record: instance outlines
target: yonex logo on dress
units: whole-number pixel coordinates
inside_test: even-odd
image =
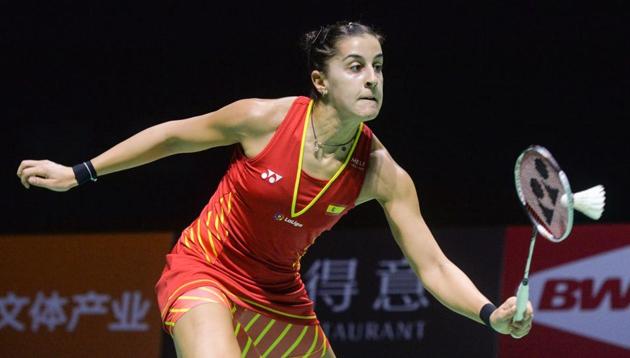
[[[282,176],[277,173],[276,173],[269,169],[267,169],[267,171],[262,173],[261,176],[262,179],[267,181],[272,184],[273,184],[283,178],[283,176]]]

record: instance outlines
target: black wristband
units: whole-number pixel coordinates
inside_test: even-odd
[[[497,332],[492,327],[490,323],[490,315],[498,308],[491,303],[486,303],[481,309],[479,315],[480,319],[483,321],[486,326],[494,332]]]
[[[76,165],[72,167],[76,180],[79,185],[83,184],[89,181],[97,181],[97,176],[96,172],[90,160]]]

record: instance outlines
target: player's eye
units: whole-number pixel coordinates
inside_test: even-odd
[[[362,69],[362,65],[357,63],[353,63],[349,68],[352,72],[358,72]]]

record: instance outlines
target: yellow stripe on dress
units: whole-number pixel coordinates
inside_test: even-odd
[[[272,319],[265,327],[261,333],[259,335],[254,342],[254,344],[256,347],[272,327],[275,323],[276,321]]]
[[[302,330],[300,334],[296,340],[282,356],[282,358],[285,358],[289,356],[301,342],[307,331],[309,326],[305,326]]]
[[[203,242],[203,238],[200,233],[200,228],[201,220],[198,220],[197,223],[197,234],[199,243],[201,247],[206,260],[209,263],[211,263],[210,258],[209,260],[208,252]]]
[[[209,210],[207,216],[206,222],[206,226],[208,226],[209,228],[210,224],[210,217],[211,219],[212,210]]]
[[[291,328],[293,324],[288,324],[281,333],[278,337],[264,353],[261,358],[266,358],[273,350],[282,340]]]
[[[316,346],[317,338],[318,338],[319,328],[318,330],[316,326],[315,329],[315,333],[312,344],[311,345],[305,356],[306,357],[310,356]]]
[[[255,322],[259,319],[261,315],[260,314],[256,314],[245,327],[243,331],[248,332]],[[247,343],[242,353],[241,357],[246,357],[248,351],[249,351],[252,341],[248,334],[247,339]]]
[[[277,310],[270,307],[265,306],[256,302],[243,297],[239,297],[241,300],[253,305],[264,309],[274,313],[282,315],[288,317],[307,320],[316,318],[316,315],[303,316],[282,312]]]
[[[190,232],[191,236],[191,240],[194,245],[195,242],[195,234],[194,229],[191,229]],[[194,227],[194,224],[193,225]]]
[[[189,240],[187,234],[186,230],[183,235],[184,237],[184,246],[185,246],[190,249],[193,249],[190,246],[189,242],[187,241]]]
[[[190,310],[190,308],[173,308],[169,309],[169,312],[177,313],[182,312],[186,312]]]
[[[217,289],[213,290],[206,287],[200,287],[199,289],[201,290],[209,293],[212,294],[229,307],[230,305],[231,304],[227,301],[226,300],[227,298],[223,295],[215,291]]]
[[[218,254],[215,247],[214,243],[214,239],[212,234],[209,228],[207,230],[208,235],[208,239],[211,245],[211,248],[215,257],[218,257]]]
[[[247,343],[241,355],[241,358],[245,358],[250,348],[252,341],[250,337],[248,335]]]
[[[328,347],[327,342],[327,340],[325,336],[323,336],[323,340],[321,349],[323,348],[322,352],[320,356],[320,358],[324,356],[326,352]]]
[[[187,282],[181,285],[170,294],[167,300],[167,304],[163,309],[161,313],[161,318],[165,318],[168,309],[173,303],[169,304],[172,298],[185,287],[187,286],[196,284],[200,282],[207,282],[211,284],[216,285],[227,295],[234,298],[238,299],[238,297],[227,290],[223,285],[216,281],[211,279],[200,279]]]
[[[206,297],[196,296],[181,296],[176,300],[196,300],[200,301],[214,303],[221,304],[223,303]]]
[[[258,319],[260,318],[261,314],[257,313],[250,321],[246,326],[245,329],[246,332],[249,331],[249,330]]]

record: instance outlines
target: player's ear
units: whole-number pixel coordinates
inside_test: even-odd
[[[325,74],[323,71],[315,70],[314,69],[311,73],[311,80],[315,88],[322,96],[326,95],[327,91],[328,91],[327,86],[327,82]]]

